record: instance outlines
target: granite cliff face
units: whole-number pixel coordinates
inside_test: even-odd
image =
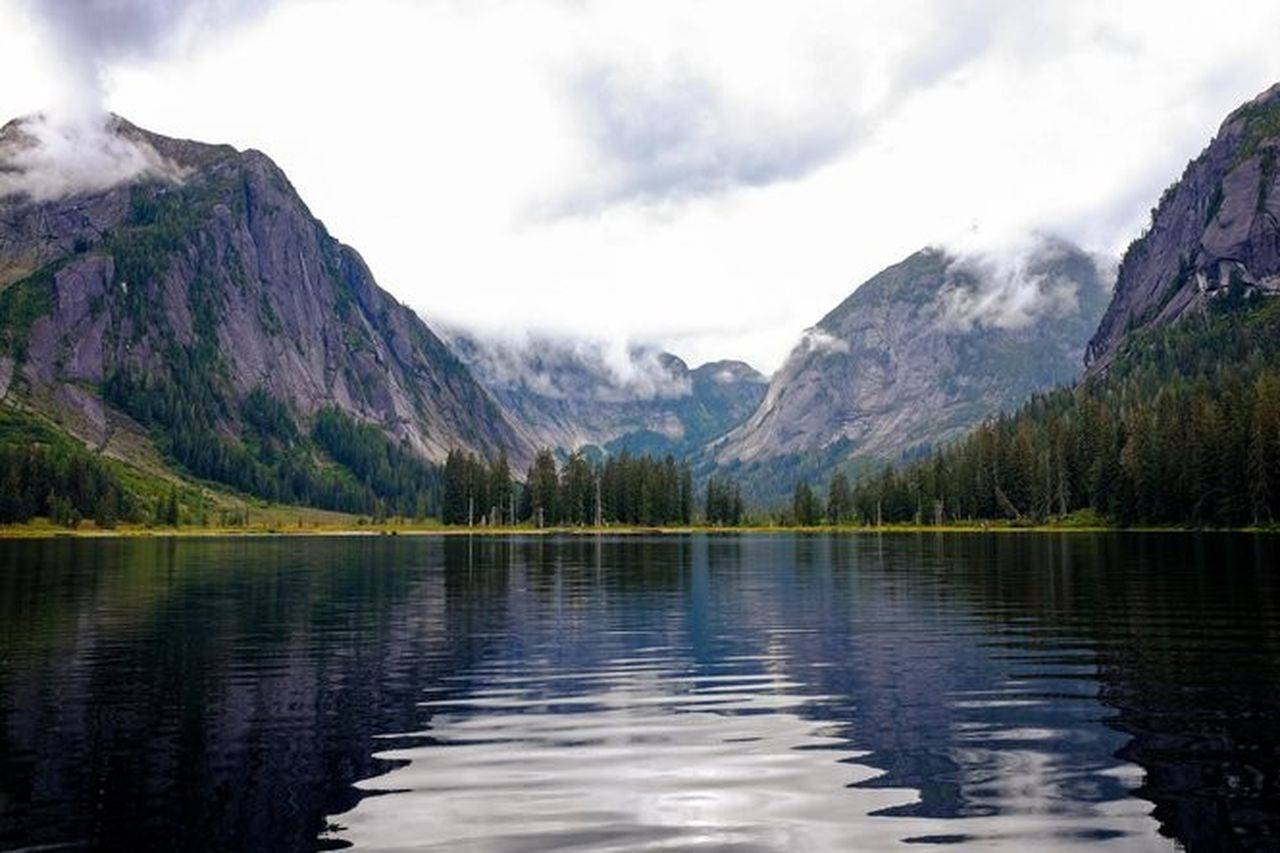
[[[1280,294],[1280,171],[1276,168],[1280,146],[1280,87],[1279,83],[1230,114],[1206,149],[1188,165],[1180,179],[1166,191],[1153,211],[1149,230],[1129,247],[1120,266],[1114,297],[1087,349],[1090,373],[1102,372],[1113,359],[1127,334],[1142,328],[1174,322],[1202,309],[1210,301],[1235,291],[1243,298]]]
[[[106,129],[114,143],[130,146],[151,166],[121,184],[44,198],[37,193],[12,192],[0,199],[0,394],[44,412],[90,443],[105,445],[129,418],[108,402],[113,382],[162,394],[165,389],[211,396],[220,434],[236,435],[241,402],[254,391],[279,401],[304,424],[320,408],[335,407],[359,421],[379,425],[389,436],[429,459],[440,459],[453,446],[491,455],[505,449],[517,462],[529,457],[531,447],[466,368],[414,312],[380,289],[357,252],[333,238],[310,212],[279,168],[262,153],[164,138],[113,117]],[[0,176],[21,177],[25,153],[36,143],[25,120],[17,120],[0,130]]]
[[[609,353],[603,343],[538,335],[518,341],[478,337],[458,330],[447,332],[449,344],[503,407],[530,443],[567,452],[593,446],[612,452],[687,455],[742,422],[756,408],[766,389],[767,379],[742,361],[719,361],[690,369],[682,359],[654,348],[631,347],[624,353]]]
[[[815,475],[825,477],[831,466],[850,461],[879,462],[952,439],[988,416],[1019,404],[1036,391],[1073,381],[1080,371],[1084,344],[1102,312],[1107,293],[1094,260],[1068,243],[1046,240],[1039,243],[1020,268],[1001,270],[978,261],[957,259],[938,249],[925,249],[874,276],[809,330],[774,377],[764,400],[748,420],[711,449],[717,464],[750,472],[753,465],[768,464],[789,489],[796,471],[784,471],[776,460],[807,460]]]

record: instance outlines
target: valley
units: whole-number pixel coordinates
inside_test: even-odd
[[[261,153],[162,137],[112,116],[107,131],[156,165],[126,181],[66,196],[0,198],[0,474],[8,485],[3,522],[47,518],[66,528],[215,526],[250,507],[309,507],[334,514],[315,524],[442,518],[450,501],[474,502],[471,484],[450,481],[443,466],[449,452],[502,466],[504,515],[485,522],[558,526],[547,516],[512,518],[539,449],[551,452],[555,468],[580,464],[588,491],[607,459],[666,459],[690,479],[680,518],[633,515],[642,525],[706,520],[703,493],[710,477],[732,485],[747,507],[740,524],[1051,524],[1083,511],[1107,524],[1256,525],[1270,523],[1280,491],[1280,432],[1271,297],[1280,278],[1275,118],[1280,92],[1275,87],[1228,116],[1212,142],[1159,201],[1147,232],[1124,254],[1113,289],[1110,263],[1053,236],[1031,234],[1013,260],[929,246],[872,277],[807,330],[771,378],[738,360],[693,367],[657,346],[531,333],[503,337],[432,325],[378,287],[356,251],[332,238],[273,163]],[[37,141],[37,126],[16,119],[0,130],[0,159],[15,163]],[[1170,454],[1202,460],[1193,475],[1161,469]],[[589,526],[596,517],[586,505],[568,524]]]

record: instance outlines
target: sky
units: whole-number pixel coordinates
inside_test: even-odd
[[[381,285],[433,323],[500,335],[530,330],[664,346],[691,362],[741,357],[765,372],[775,369],[806,329],[872,274],[927,244],[988,253],[1015,253],[1036,233],[1062,236],[1105,258],[1117,256],[1145,225],[1160,192],[1206,144],[1227,112],[1280,79],[1280,4],[1249,2],[867,2],[501,2],[497,0],[208,0],[0,0],[0,117],[106,108],[159,133],[263,150],[278,163],[332,234],[361,251]]]

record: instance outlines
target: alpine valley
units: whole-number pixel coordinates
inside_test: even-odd
[[[40,141],[40,117],[16,119],[0,133],[0,289],[0,518],[187,519],[250,500],[371,515],[440,516],[451,485],[443,466],[452,452],[524,480],[526,468],[582,461],[668,457],[694,472],[694,490],[730,481],[756,513],[786,507],[792,521],[814,522],[811,503],[790,502],[797,483],[827,486],[837,471],[854,485],[832,483],[823,517],[837,521],[987,518],[1038,519],[1089,511],[1107,520],[1239,524],[1268,521],[1280,491],[1280,318],[1268,297],[1280,290],[1279,87],[1232,112],[1211,143],[1158,202],[1149,228],[1116,266],[1052,235],[1030,235],[1017,260],[928,246],[870,278],[805,332],[772,378],[732,359],[694,367],[657,347],[633,345],[616,352],[603,342],[530,334],[505,337],[433,326],[378,286],[358,253],[329,234],[274,163],[261,152],[162,137],[112,116],[104,133],[142,165],[120,180],[46,193],[21,180]],[[1174,457],[1193,460],[1189,473],[1168,467]]]

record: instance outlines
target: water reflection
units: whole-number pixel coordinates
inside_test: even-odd
[[[138,847],[346,846],[388,847],[823,849],[966,840],[1024,850],[1100,844],[1168,850],[1170,836],[1195,849],[1277,841],[1280,645],[1272,540],[1250,536],[1021,536],[705,537],[658,539],[407,539],[7,543],[0,555],[0,846],[79,842]]]

